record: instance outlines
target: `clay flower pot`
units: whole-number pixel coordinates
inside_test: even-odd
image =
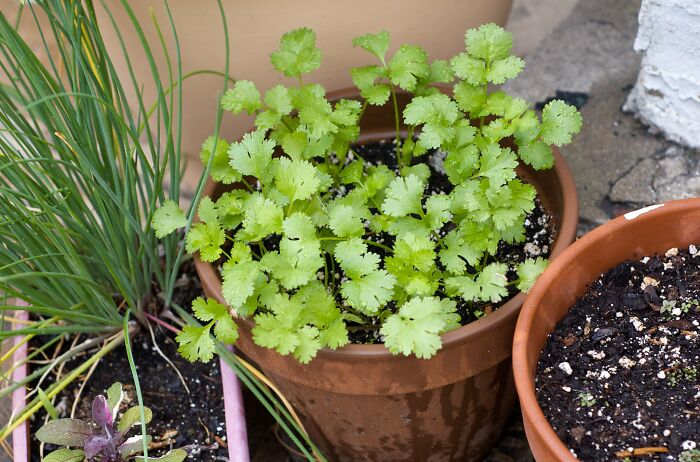
[[[442,336],[443,348],[429,360],[393,355],[382,345],[351,344],[337,350],[322,349],[308,365],[301,364],[295,359],[255,345],[251,337],[252,320],[238,319],[240,337],[236,346],[257,363],[297,409],[312,439],[331,461],[422,461],[481,460],[495,444],[513,409],[515,397],[510,358],[513,331],[525,294],[520,293],[491,314]],[[519,171],[520,176],[534,184],[558,231],[551,255],[556,258],[574,239],[577,225],[578,207],[574,183],[564,159],[555,151],[556,165],[553,170],[538,172],[523,167]],[[369,106],[363,116],[360,142],[393,136],[393,107]],[[196,259],[197,269],[206,295],[224,304],[220,275],[214,265]],[[227,189],[210,181],[205,193],[215,199]],[[328,99],[357,97],[357,92],[348,90],[331,94]]]
[[[555,327],[558,321],[564,318],[573,304],[601,274],[622,262],[664,252],[673,247],[681,248],[700,241],[700,199],[695,198],[651,206],[619,217],[597,228],[576,242],[559,256],[540,277],[528,296],[517,323],[513,345],[513,363],[516,386],[521,405],[526,434],[534,456],[539,462],[573,462],[577,460],[559,438],[545,417],[537,402],[534,379],[539,357],[548,335]]]

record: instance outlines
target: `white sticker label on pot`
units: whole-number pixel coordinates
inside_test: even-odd
[[[641,209],[624,214],[625,219],[630,220],[632,220],[638,217],[643,214],[664,206],[666,204],[655,204],[657,205],[653,205],[642,208]]]

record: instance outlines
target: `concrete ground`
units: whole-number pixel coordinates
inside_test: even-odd
[[[580,109],[584,119],[584,128],[573,144],[562,149],[576,180],[581,208],[580,234],[626,211],[654,203],[673,199],[700,195],[699,157],[694,150],[686,149],[651,133],[630,114],[624,113],[621,108],[635,80],[639,66],[639,57],[632,51],[640,0],[619,1],[615,0],[515,0],[508,27],[514,32],[517,52],[526,58],[526,69],[518,79],[508,84],[507,90],[535,102],[543,101],[560,93],[584,103]],[[255,461],[279,461],[282,454],[270,448],[266,455],[259,454]],[[4,421],[9,406],[7,402],[0,402],[0,422]],[[502,462],[515,459],[496,454],[492,460]],[[15,0],[0,0],[3,8]]]

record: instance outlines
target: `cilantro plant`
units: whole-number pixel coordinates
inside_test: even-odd
[[[519,161],[538,169],[552,168],[554,160],[550,146],[567,144],[582,125],[578,110],[557,99],[544,106],[541,120],[527,102],[491,88],[519,74],[525,63],[511,54],[512,35],[492,23],[466,32],[466,51],[447,61],[430,61],[420,46],[403,45],[390,55],[388,32],[359,36],[352,43],[372,54],[378,63],[351,70],[361,98],[329,101],[322,85],[305,82],[305,75],[321,65],[313,31],[301,28],[285,34],[271,60],[274,67],[295,83],[289,86],[277,85],[262,94],[251,81],[238,81],[220,100],[224,110],[255,115],[255,129],[236,142],[210,138],[203,145],[202,160],[213,164],[211,176],[215,181],[236,186],[217,199],[204,198],[199,205],[200,221],[187,234],[187,249],[206,261],[220,264],[223,294],[229,308],[211,300],[197,299],[192,309],[204,325],[186,328],[178,338],[181,352],[190,360],[212,358],[213,337],[233,343],[238,335],[230,316],[252,317],[254,342],[307,363],[322,348],[337,348],[349,343],[349,330],[372,332],[394,353],[429,358],[441,347],[441,334],[462,325],[457,305],[476,314],[479,304],[503,302],[512,287],[527,292],[548,262],[540,257],[512,265],[494,258],[499,244],[525,241],[524,219],[534,209],[536,190],[516,177]],[[396,161],[375,165],[365,161],[352,147],[359,134],[359,121],[367,105],[392,105],[396,118]],[[433,171],[426,162],[427,152],[444,152],[444,172],[452,187],[447,193],[427,193]],[[156,213],[154,227],[165,234],[180,226],[170,206]],[[398,91],[412,96],[405,108],[398,107]],[[451,95],[436,87],[437,83],[454,85]]]
[[[55,450],[42,459],[42,462],[80,462],[84,460],[110,462],[121,462],[129,460],[140,461],[145,459],[139,455],[143,446],[142,435],[127,437],[128,433],[141,423],[141,412],[139,407],[133,407],[124,412],[118,422],[115,420],[124,397],[123,389],[121,383],[115,383],[108,390],[107,397],[99,394],[92,402],[92,422],[70,418],[63,418],[50,421],[38,430],[36,435],[40,442],[68,447]],[[175,449],[160,457],[149,457],[148,460],[167,462],[182,462],[187,456],[187,452],[181,449]],[[146,425],[152,420],[152,410],[144,408],[143,417]],[[146,435],[147,445],[152,437]]]

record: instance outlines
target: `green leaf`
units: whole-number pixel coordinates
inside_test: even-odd
[[[244,111],[251,114],[261,108],[260,93],[253,82],[245,80],[240,80],[235,83],[233,88],[226,91],[221,99],[221,105],[224,110],[230,111],[234,114],[238,114]]]
[[[279,281],[285,289],[291,290],[301,286],[315,279],[317,270],[324,265],[324,260],[321,256],[320,242],[316,240],[291,240],[284,237],[280,242],[280,250],[266,253],[261,260],[261,264],[270,275]]]
[[[209,223],[211,222],[218,223],[218,211],[214,202],[207,196],[201,197],[200,203],[198,209],[198,214],[201,221]]]
[[[200,158],[203,165],[206,167],[214,149],[213,158],[209,174],[214,181],[220,182],[226,184],[230,184],[241,180],[241,175],[230,166],[228,152],[231,145],[225,140],[220,138],[217,143],[213,136],[208,138],[203,144],[200,153]]]
[[[284,233],[287,237],[292,239],[311,240],[316,239],[316,229],[310,216],[300,212],[295,212],[284,220],[282,226]]]
[[[442,60],[436,60],[431,63],[430,68],[429,82],[447,83],[451,83],[454,79],[454,73],[451,66],[448,61]]]
[[[341,99],[340,101],[336,102],[331,117],[332,122],[337,125],[348,126],[354,126],[358,124],[361,110],[362,110],[362,105],[359,101],[353,100]]]
[[[273,153],[276,145],[274,141],[265,138],[265,132],[261,130],[257,130],[245,134],[240,142],[236,142],[231,144],[229,149],[230,165],[238,172],[243,175],[249,175],[258,178],[261,182],[266,183],[271,179],[271,173],[269,167],[271,162]]]
[[[277,189],[287,196],[291,202],[308,199],[318,191],[320,184],[319,173],[317,168],[307,161],[301,160],[294,160],[286,158],[280,158],[276,171],[275,178],[275,185]]]
[[[560,100],[552,100],[544,107],[542,115],[542,131],[541,135],[542,139],[545,143],[560,146],[570,143],[573,135],[579,133],[582,123],[582,119],[580,114],[576,108]]]
[[[267,106],[277,114],[281,115],[281,116],[289,114],[293,109],[291,97],[287,88],[279,84],[266,91],[264,101]]]
[[[466,53],[461,53],[451,59],[450,63],[455,74],[459,78],[464,80],[468,84],[476,86],[483,86],[486,82],[486,64],[483,60],[473,57]]]
[[[435,266],[435,243],[431,241],[429,237],[422,235],[416,235],[410,233],[397,237],[394,247],[394,257],[414,267],[422,272],[428,272]]]
[[[502,84],[507,80],[515,78],[523,69],[525,64],[521,58],[514,56],[509,56],[505,58],[493,61],[490,68],[486,74],[486,79],[490,82],[496,84]]]
[[[362,160],[354,160],[344,167],[340,174],[340,178],[343,184],[361,183],[364,171],[364,165]]]
[[[363,235],[365,231],[363,220],[363,218],[357,214],[354,208],[348,205],[340,204],[331,208],[329,215],[329,223],[328,225],[335,235],[339,237],[358,237]]]
[[[380,61],[384,62],[386,53],[388,49],[390,39],[389,32],[385,31],[382,31],[376,34],[369,33],[355,38],[352,41],[352,45],[360,47],[377,57]]]
[[[212,262],[218,259],[222,252],[221,246],[225,243],[225,233],[221,228],[219,224],[214,221],[209,223],[197,223],[192,226],[186,236],[186,248],[187,252],[192,253],[199,252],[201,260],[207,262]]]
[[[215,321],[214,334],[219,341],[229,344],[234,344],[238,337],[237,327],[231,316],[227,307],[219,303],[215,300],[198,297],[192,303],[192,309],[196,317],[203,322]]]
[[[468,302],[472,302],[480,300],[481,292],[481,288],[478,282],[476,282],[473,275],[465,275],[446,278],[444,282],[446,293],[451,296],[457,295]]]
[[[51,420],[42,426],[36,433],[36,437],[40,442],[63,446],[82,447],[87,439],[92,433],[92,428],[87,422],[76,419],[65,418],[61,419]]]
[[[453,185],[457,185],[469,179],[475,172],[478,166],[479,156],[479,151],[475,145],[470,144],[461,148],[449,148],[444,161],[444,168],[449,180]]]
[[[484,268],[478,275],[476,280],[480,287],[480,299],[484,301],[499,302],[504,297],[508,295],[508,290],[506,286],[508,282],[506,275],[508,269],[506,264],[502,263],[491,263]]]
[[[396,278],[383,269],[379,269],[359,277],[343,282],[341,286],[341,293],[349,305],[367,314],[376,314],[379,309],[391,299]]]
[[[465,81],[456,83],[453,89],[454,94],[454,98],[459,108],[473,116],[480,113],[487,100],[487,94],[486,87],[481,85],[473,85]]]
[[[123,433],[127,431],[133,426],[141,424],[140,417],[140,408],[137,406],[128,409],[122,416],[117,425],[117,430]],[[151,421],[153,416],[152,411],[147,407],[143,407],[144,412],[145,424],[148,425]]]
[[[518,154],[523,161],[537,170],[540,170],[552,168],[554,164],[554,158],[551,147],[542,141],[534,141],[532,143],[520,146],[518,150]]]
[[[272,234],[279,233],[282,231],[283,211],[280,205],[270,199],[266,198],[259,194],[254,194],[244,203],[245,209],[243,227],[236,235],[236,239],[240,239],[249,242],[257,242]]]
[[[152,221],[152,226],[157,237],[162,239],[177,229],[187,226],[187,219],[184,213],[175,201],[168,199],[154,213]]]
[[[460,319],[456,312],[456,303],[452,301],[433,297],[425,297],[421,298],[414,298],[402,305],[398,312],[388,317],[382,326],[380,332],[384,337],[386,346],[392,353],[407,355],[414,354],[419,358],[426,359],[432,357],[442,345],[440,334],[447,330],[457,327]]]
[[[107,403],[112,412],[113,421],[116,416],[119,410],[119,408],[125,396],[121,382],[116,382],[111,385],[107,391]]]
[[[271,56],[271,62],[276,69],[288,77],[294,77],[311,72],[320,66],[322,55],[320,50],[316,46],[316,36],[314,31],[308,28],[300,28],[291,31],[283,35],[280,41],[280,46]]]
[[[447,96],[441,93],[437,93],[429,96],[421,97],[414,97],[404,110],[404,122],[409,125],[415,125],[424,124],[421,134],[419,135],[419,139],[422,146],[427,149],[440,147],[441,144],[451,141],[454,136],[455,132],[454,124],[460,116],[460,113],[456,103]]]
[[[226,302],[230,304],[235,309],[239,308],[252,296],[255,291],[255,285],[258,278],[261,274],[261,263],[257,261],[240,261],[242,262],[228,264],[224,265],[221,272],[222,278],[222,293]]]
[[[338,132],[338,128],[332,120],[333,110],[331,105],[325,97],[325,90],[321,87],[313,85],[307,85],[300,90],[296,99],[296,105],[298,108],[298,116],[300,124],[300,128],[307,132],[311,139],[318,140],[327,135]]]
[[[405,216],[414,213],[419,214],[423,214],[421,201],[424,189],[424,183],[415,175],[411,174],[405,178],[399,177],[395,178],[387,187],[386,196],[381,208],[384,213],[391,216],[398,217]]]
[[[123,458],[127,458],[135,454],[143,451],[144,444],[142,435],[137,435],[126,440],[118,449],[120,454]],[[147,446],[151,444],[152,438],[150,435],[146,435],[145,440],[145,445]]]
[[[514,121],[515,129],[513,134],[516,141],[519,146],[532,142],[539,136],[541,129],[539,120],[534,110],[531,109],[524,112],[519,118]]]
[[[245,203],[250,195],[247,191],[240,189],[237,189],[223,193],[215,203],[217,215],[220,223],[224,229],[234,229],[240,225],[243,219],[243,215],[245,210]]]
[[[549,262],[541,257],[537,257],[535,260],[530,258],[521,263],[516,266],[516,270],[519,280],[518,278],[517,288],[523,292],[528,292],[542,273],[546,268]]]
[[[427,62],[427,55],[424,49],[419,46],[409,45],[402,45],[394,54],[388,65],[388,77],[392,83],[407,91],[414,91],[419,78],[420,79],[427,78],[430,74],[430,67]]]
[[[436,194],[430,196],[426,201],[426,213],[425,220],[430,230],[438,230],[453,217],[450,211],[451,203],[451,198],[444,194]]]
[[[149,461],[164,462],[181,462],[185,460],[188,455],[187,451],[180,449],[173,449],[164,455],[160,457],[155,457],[149,456],[148,459]],[[135,457],[135,461],[141,462],[146,459],[142,456]]]
[[[178,345],[178,352],[186,359],[192,362],[197,361],[208,362],[213,358],[215,345],[209,334],[210,330],[210,326],[201,326],[186,325],[176,337]]]
[[[361,96],[366,99],[369,104],[374,105],[382,105],[387,102],[390,96],[390,85],[381,83],[377,85],[376,81],[378,78],[386,76],[386,70],[380,66],[374,65],[360,67],[351,69],[352,78],[354,83],[360,91]]]
[[[59,449],[50,453],[42,459],[42,462],[83,462],[85,458],[85,452],[81,449],[69,449],[65,448],[63,449]]]
[[[471,242],[463,236],[459,230],[452,230],[444,238],[444,246],[439,253],[439,257],[446,270],[457,275],[461,275],[465,273],[467,263],[472,266],[476,266],[482,257],[484,253],[483,249],[478,248],[471,244]]]
[[[465,41],[469,55],[490,62],[509,57],[512,46],[512,34],[506,31],[501,27],[493,23],[489,23],[483,25],[478,28],[468,30],[465,37]]]
[[[515,170],[518,164],[515,154],[508,148],[501,148],[496,144],[490,144],[482,151],[482,155],[480,161],[479,175],[490,180],[491,185],[496,186],[500,186],[517,176]]]

